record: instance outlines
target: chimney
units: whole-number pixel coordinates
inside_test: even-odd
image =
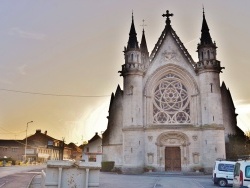
[[[37,133],[41,133],[41,129],[37,129],[36,132]]]
[[[47,130],[43,133],[46,135],[47,135]]]

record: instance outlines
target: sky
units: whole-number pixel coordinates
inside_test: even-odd
[[[131,22],[131,16],[133,11],[138,40],[141,39],[143,21],[149,52],[152,51],[165,25],[165,19],[161,15],[168,10],[175,15],[171,19],[171,25],[195,61],[197,61],[197,45],[201,36],[202,14],[203,5],[212,40],[217,44],[217,58],[225,68],[221,74],[221,82],[224,81],[230,90],[238,115],[238,126],[245,131],[250,131],[250,86],[249,82],[250,58],[249,46],[250,40],[250,26],[249,22],[250,14],[250,0],[237,1],[233,0],[128,0],[38,0],[0,0],[0,139],[24,139],[26,135],[32,135],[38,129],[57,139],[64,139],[66,143],[72,142],[79,145],[93,137],[96,131],[100,134],[106,129],[109,104],[111,93],[116,91],[117,85],[123,86],[122,78],[118,72],[124,63],[123,50],[127,44]]]

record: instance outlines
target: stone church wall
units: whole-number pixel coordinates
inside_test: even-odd
[[[124,141],[123,156],[124,158],[122,171],[126,174],[129,173],[129,174],[133,173],[138,174],[136,173],[141,173],[143,172],[144,164],[144,152],[145,154],[144,147],[145,149],[144,140],[144,132],[142,128],[138,128],[138,129],[131,130],[133,129],[128,129],[124,130],[123,135],[124,133],[124,138],[126,141],[125,143]]]
[[[225,153],[225,143],[224,132],[224,128],[219,129],[210,129],[212,128],[203,130],[202,135],[203,138],[202,143],[202,159],[204,168],[209,172],[213,171],[212,170],[211,167],[213,167],[215,160],[219,158],[225,159],[226,158]]]

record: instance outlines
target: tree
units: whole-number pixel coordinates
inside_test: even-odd
[[[250,140],[249,138],[250,132],[247,132],[245,135],[244,132],[236,132],[236,134],[230,134],[228,135],[229,141],[230,142],[226,143],[226,153],[227,159],[232,160],[237,160],[241,158],[241,159],[243,158],[250,157]]]

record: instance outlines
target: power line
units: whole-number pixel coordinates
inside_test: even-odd
[[[110,97],[110,95],[95,95],[97,96],[93,95],[78,95],[62,94],[55,94],[47,93],[31,92],[27,91],[13,90],[0,88],[1,91],[11,92],[18,93],[26,94],[39,95],[47,96],[62,97],[73,97],[86,98],[90,98],[105,97]]]
[[[8,133],[0,133],[3,134],[19,134],[25,132],[25,129],[24,131],[14,132],[9,131],[0,126],[0,130],[1,129],[6,132]]]

